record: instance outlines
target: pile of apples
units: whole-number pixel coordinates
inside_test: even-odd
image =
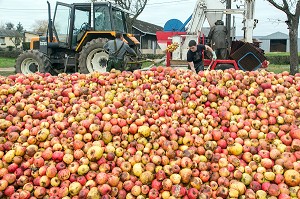
[[[300,74],[293,76],[286,72],[275,74],[263,70],[247,72],[230,69],[225,71],[202,71],[197,74],[189,71],[158,66],[145,71],[100,73],[96,72],[86,75],[77,73],[69,75],[61,74],[55,77],[48,74],[14,75],[0,78],[0,198],[25,199],[43,198],[60,199],[107,198],[130,199],[149,199],[244,198],[252,199],[277,198],[281,199],[300,198],[299,186],[300,182]]]

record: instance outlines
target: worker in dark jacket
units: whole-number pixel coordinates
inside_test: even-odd
[[[213,56],[212,59],[215,60],[217,58],[215,53],[212,48],[207,45],[201,45],[200,43],[198,46],[195,40],[191,40],[188,45],[189,47],[189,51],[188,49],[187,56],[188,68],[192,70],[193,72],[198,73],[200,72],[198,71],[202,71],[204,70],[204,66],[202,58],[203,56],[203,52],[207,50],[207,51],[211,52]]]
[[[108,41],[104,46],[104,48],[109,54],[109,59],[108,59],[106,71],[109,72],[114,68],[114,69],[123,71],[124,69],[124,57],[127,52],[133,56],[137,56],[134,50],[126,43],[122,40],[124,39],[122,34],[120,33],[116,33],[116,38],[117,39]]]
[[[209,41],[208,43],[216,53],[218,59],[227,59],[227,54],[228,54],[227,50],[228,46],[227,36],[228,32],[227,28],[224,26],[224,22],[222,20],[218,20],[215,22],[215,26],[212,27],[209,33],[208,37]]]

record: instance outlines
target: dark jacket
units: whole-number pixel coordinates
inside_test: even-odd
[[[210,41],[211,46],[214,50],[217,49],[226,48],[228,47],[227,36],[228,32],[226,27],[224,25],[218,24],[214,26],[213,26],[210,31],[208,37],[208,38]]]
[[[134,50],[127,44],[123,41],[119,39],[114,39],[116,40],[111,40],[107,42],[104,46],[104,49],[108,51],[110,56],[116,56],[118,59],[123,60],[126,52],[134,56],[136,56],[136,54]],[[116,44],[117,50],[122,46],[122,48],[119,50],[117,55],[115,55],[115,46],[114,42],[116,41]],[[123,44],[123,46],[121,45]]]

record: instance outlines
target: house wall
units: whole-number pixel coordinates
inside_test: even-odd
[[[264,50],[264,52],[270,52],[270,40],[259,40],[263,43],[260,44],[260,48]]]
[[[30,42],[32,38],[34,38],[39,37],[39,36],[35,34],[29,33],[26,32],[25,35],[25,42]]]
[[[260,39],[261,42],[262,40],[261,46],[262,49],[266,52],[270,52],[270,40],[263,40]],[[286,52],[290,52],[290,41],[288,40],[287,39]],[[300,39],[298,39],[298,52],[300,52]]]
[[[155,51],[152,49],[141,49],[142,54],[164,54],[164,52],[160,49],[156,49]]]
[[[290,42],[291,41],[287,40],[287,52],[290,52]],[[298,52],[300,52],[300,37],[298,40]]]
[[[256,36],[252,37],[255,38],[261,41],[260,47],[266,52],[270,52],[270,39],[263,37]],[[290,43],[289,39],[287,39],[286,52],[290,52]],[[300,52],[300,38],[298,38],[298,52]],[[239,40],[243,38],[242,36],[236,36],[236,40]],[[282,37],[276,37],[276,39],[282,39]]]
[[[140,31],[136,29],[133,29],[133,33],[136,34],[141,35],[136,37],[140,42],[140,47],[143,53],[147,54],[160,53],[158,43],[157,45],[157,40],[156,35],[145,34]]]
[[[0,48],[8,48],[6,47],[11,46],[15,47],[15,45],[13,41],[12,40],[16,39],[14,38],[13,37],[11,41],[11,38],[9,37],[5,37],[4,40],[4,44],[0,44]],[[21,43],[20,41],[20,45],[17,46],[18,48],[21,47]]]

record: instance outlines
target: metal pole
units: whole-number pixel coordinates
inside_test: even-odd
[[[245,0],[245,7],[246,11],[245,16],[245,42],[253,43],[252,42],[253,37],[254,21],[254,14],[255,4],[255,0]]]
[[[227,14],[226,17],[226,27],[228,31],[227,40],[229,44],[230,47],[231,45],[231,35],[232,37],[231,32],[231,14]],[[232,6],[231,1],[232,0],[227,0],[226,7],[226,9],[231,9]]]
[[[92,0],[91,5],[91,27],[94,31],[94,18],[95,20],[94,16],[95,18],[94,13],[94,3]]]

